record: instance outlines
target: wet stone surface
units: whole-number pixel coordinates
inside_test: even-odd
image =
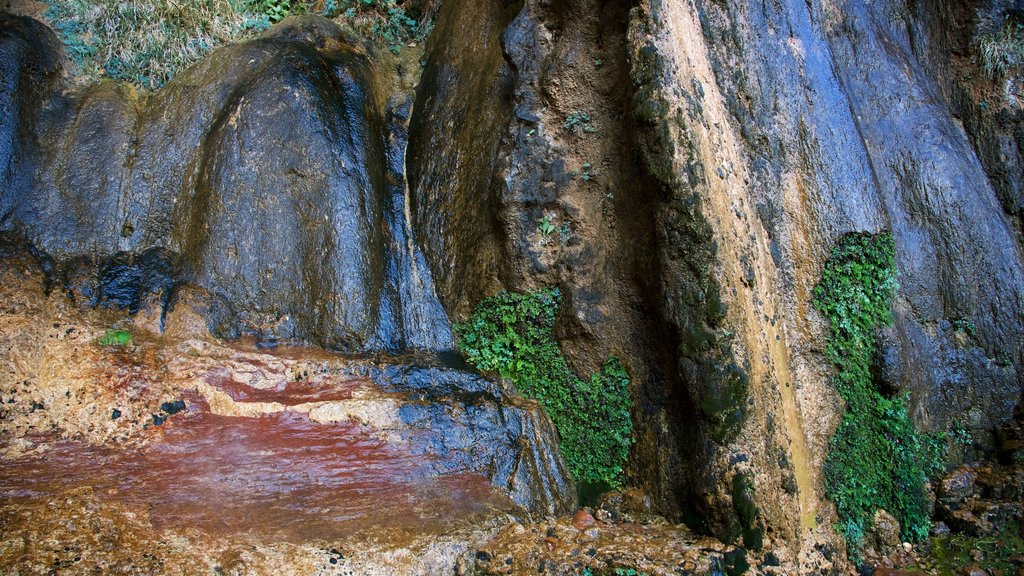
[[[301,347],[260,348],[253,340],[226,343],[198,333],[187,339],[149,330],[145,309],[133,317],[123,310],[78,306],[59,290],[44,294],[42,271],[31,257],[0,260],[0,526],[0,565],[24,573],[45,573],[53,566],[74,571],[187,574],[200,565],[219,566],[227,573],[294,573],[428,574],[451,570],[458,557],[512,516],[571,512],[573,491],[557,453],[553,428],[536,404],[507,393],[503,385],[440,363],[431,356],[357,358]],[[176,326],[192,313],[183,304],[168,311],[167,325]],[[101,344],[112,329],[130,333],[132,338]],[[337,571],[316,572],[321,564]]]

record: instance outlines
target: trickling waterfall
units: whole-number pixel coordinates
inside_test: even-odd
[[[384,217],[393,242],[389,249],[388,275],[396,284],[401,333],[390,333],[392,347],[438,350],[451,349],[454,345],[449,319],[437,297],[430,270],[422,251],[415,239],[410,193],[405,165],[408,142],[408,125],[412,102],[411,94],[404,102],[393,103],[388,118],[387,166],[388,176],[385,188],[386,202]],[[386,294],[382,294],[382,316],[386,305]],[[396,338],[401,338],[400,346],[394,346]],[[389,335],[381,334],[382,339],[387,343]],[[385,323],[381,321],[380,328],[386,330]]]

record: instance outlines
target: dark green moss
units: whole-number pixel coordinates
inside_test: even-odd
[[[761,549],[763,545],[764,530],[759,521],[759,512],[754,501],[753,488],[747,475],[743,473],[738,473],[733,476],[732,489],[732,498],[733,506],[741,525],[741,533],[743,537],[743,543],[746,548],[757,550]]]
[[[479,303],[469,321],[455,326],[460,348],[469,362],[484,371],[495,372],[512,381],[523,395],[540,401],[558,429],[563,456],[576,480],[587,485],[606,485],[613,489],[621,484],[623,468],[632,442],[633,421],[630,414],[629,375],[616,357],[608,357],[601,371],[586,379],[578,378],[568,366],[553,333],[560,297],[558,288],[528,293],[501,292]]]
[[[733,363],[722,365],[708,363],[704,369],[702,396],[699,406],[703,415],[711,424],[711,436],[717,443],[724,444],[734,439],[745,417],[745,411],[748,394],[749,380],[745,372]]]
[[[725,566],[725,573],[729,576],[741,576],[748,573],[750,569],[750,565],[747,559],[746,549],[738,548],[724,554]]]

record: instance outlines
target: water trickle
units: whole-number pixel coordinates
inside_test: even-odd
[[[393,240],[389,252],[388,275],[396,284],[401,331],[384,337],[385,341],[400,338],[405,347],[440,351],[453,349],[454,343],[449,320],[437,297],[428,265],[414,234],[410,192],[405,167],[408,142],[408,126],[412,105],[411,95],[393,101],[388,116],[387,167],[384,218]],[[379,329],[389,330],[382,321]],[[386,307],[382,301],[382,311]]]

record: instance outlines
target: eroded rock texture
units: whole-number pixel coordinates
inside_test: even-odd
[[[345,351],[415,348],[446,349],[452,345],[446,316],[434,297],[430,277],[406,223],[403,164],[408,102],[392,97],[391,74],[378,71],[364,45],[324,18],[297,18],[254,41],[227,48],[184,73],[158,94],[140,96],[123,84],[105,83],[86,89],[62,91],[54,35],[33,20],[3,17],[3,53],[11,106],[4,106],[5,145],[3,162],[5,187],[0,216],[4,228],[22,231],[37,247],[58,259],[84,256],[101,262],[119,253],[139,254],[156,247],[168,251],[178,279],[208,290],[219,313],[214,323],[224,337],[247,333],[267,338],[297,338]]]
[[[1020,76],[984,77],[971,44],[981,13],[999,19],[1012,3],[885,1],[610,0],[446,0],[438,15],[413,105],[389,87],[365,49],[323,20],[288,21],[254,42],[222,50],[154,95],[142,97],[115,83],[63,92],[54,38],[29,20],[3,20],[0,221],[53,255],[51,282],[81,299],[125,305],[160,298],[167,309],[182,282],[197,285],[206,320],[220,335],[254,334],[264,340],[293,337],[348,351],[451,347],[445,311],[463,319],[477,301],[501,288],[522,290],[558,284],[565,298],[557,334],[574,370],[592,374],[610,353],[620,355],[631,373],[637,435],[627,480],[649,492],[655,509],[748,550],[773,549],[774,561],[809,572],[845,563],[820,476],[828,442],[843,410],[824,357],[826,324],[812,306],[812,291],[835,239],[850,231],[893,232],[900,284],[893,327],[884,332],[873,371],[879,387],[893,394],[908,394],[915,422],[924,431],[966,424],[984,446],[1021,400],[1024,292],[1021,238]],[[88,259],[101,271],[84,279],[65,261]]]
[[[457,560],[513,516],[564,514],[572,510],[574,493],[557,448],[557,434],[538,403],[521,399],[502,384],[416,356],[370,360],[301,347],[257,348],[253,339],[227,344],[210,337],[198,312],[180,301],[161,322],[158,308],[137,313],[77,304],[58,291],[44,295],[45,276],[36,259],[5,244],[0,252],[0,520],[4,527],[0,564],[10,570],[39,574],[54,567],[73,572],[142,572],[193,575],[199,566],[228,573],[287,573],[432,574],[452,572]],[[132,334],[126,341],[104,342],[112,324]]]
[[[504,253],[500,266],[467,269],[468,284],[440,284],[439,295],[449,310],[461,313],[493,286],[526,287],[558,282],[567,296],[561,342],[578,370],[586,373],[608,351],[623,355],[633,374],[638,433],[631,478],[650,489],[660,506],[729,541],[802,549],[805,567],[827,565],[836,544],[819,471],[841,410],[823,354],[826,325],[812,306],[812,291],[832,244],[845,232],[891,230],[896,240],[900,286],[894,327],[884,333],[874,372],[883,390],[909,394],[914,419],[923,430],[942,430],[959,421],[976,430],[977,438],[1008,418],[1021,397],[1024,278],[1019,229],[1019,109],[1012,78],[992,86],[978,70],[970,42],[977,8],[969,3],[663,1],[628,3],[569,2],[473,3],[451,1],[440,16],[439,28],[473,28],[473,35],[434,36],[412,126],[411,156],[415,198],[463,220],[451,228],[419,220],[425,242],[483,246],[484,263]],[[481,78],[506,91],[488,109],[504,111],[504,124],[488,116],[489,139],[460,145],[453,112],[480,88]],[[429,151],[453,140],[452,163],[470,162],[458,149],[498,150],[459,172],[478,174],[471,186],[457,185],[444,197]],[[436,274],[457,267],[444,250],[426,250]],[[538,224],[545,216],[570,234],[543,235]],[[569,121],[577,111],[591,117],[585,129]]]

